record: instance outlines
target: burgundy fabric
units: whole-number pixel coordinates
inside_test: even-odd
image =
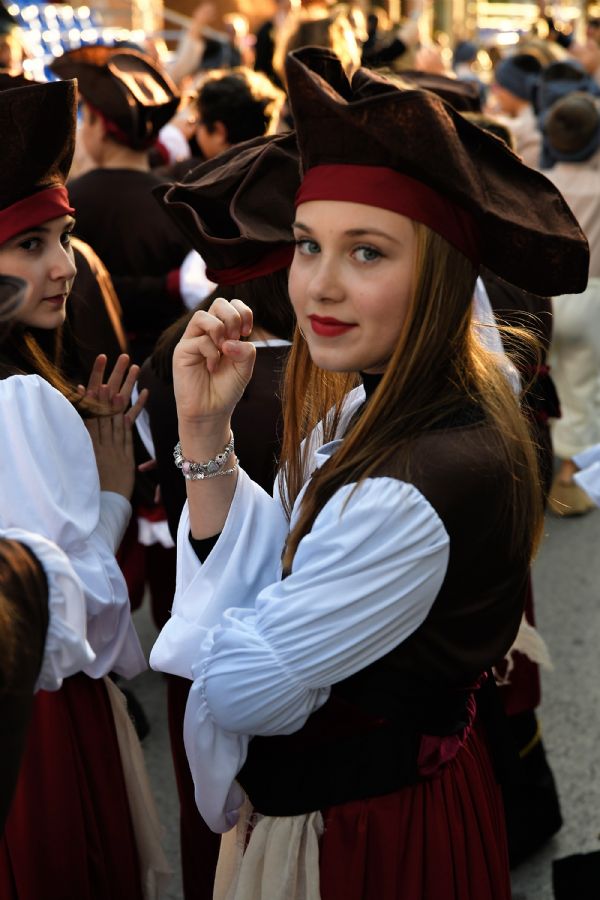
[[[139,865],[111,708],[104,682],[79,674],[65,680],[61,690],[53,693],[41,691],[35,696],[33,715],[13,803],[0,844],[0,898],[6,900],[142,900]]]
[[[50,220],[66,215],[71,215],[76,211],[70,206],[67,189],[63,186],[57,186],[37,192],[0,211],[0,245],[17,235]]]
[[[320,870],[321,900],[508,900],[511,896],[503,807],[498,786],[495,781],[485,739],[476,725],[459,754],[444,770],[441,776],[385,796],[335,806],[323,811],[325,828],[320,847]]]
[[[438,773],[455,758],[467,741],[472,731],[476,713],[476,703],[475,696],[471,695],[467,701],[468,721],[466,727],[457,733],[443,736],[424,734],[421,738],[417,763],[420,776],[432,777]],[[483,680],[488,677],[484,673]]]
[[[470,213],[426,184],[405,174],[383,166],[336,164],[332,165],[318,165],[308,170],[296,195],[296,206],[315,200],[354,202],[389,210],[424,224],[441,236],[473,262],[477,266],[480,260],[479,243],[475,219]]]
[[[168,717],[171,748],[180,803],[180,840],[184,898],[188,900],[212,900],[214,880],[220,846],[220,835],[213,833],[204,822],[197,809],[194,797],[194,786],[185,750],[183,738],[183,726],[186,703],[192,682],[177,676],[167,675],[168,704]]]
[[[215,284],[226,285],[236,285],[266,275],[270,274],[290,266],[294,255],[295,247],[294,243],[288,243],[277,246],[270,250],[259,259],[244,266],[238,266],[225,269],[206,269],[206,277]]]
[[[174,299],[181,300],[181,292],[180,288],[181,280],[181,268],[177,268],[170,271],[167,275],[166,285],[168,294]]]

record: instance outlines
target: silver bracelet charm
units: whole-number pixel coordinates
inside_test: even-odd
[[[201,463],[186,459],[182,453],[180,440],[176,445],[173,453],[175,466],[180,468],[186,480],[202,480],[219,476],[232,474],[236,471],[238,467],[237,463],[228,469],[224,468],[229,458],[234,450],[234,437],[231,431],[229,442],[219,454],[205,463]]]

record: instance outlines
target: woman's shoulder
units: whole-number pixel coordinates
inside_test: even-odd
[[[60,453],[61,458],[71,457],[82,464],[93,453],[87,429],[75,408],[61,393],[40,376],[35,374],[14,374],[0,381],[0,426],[4,436],[11,435],[14,442],[26,444],[29,452],[41,452],[43,457],[53,448]]]
[[[80,418],[72,405],[61,393],[42,377],[36,374],[29,374],[15,373],[0,380],[0,409],[8,403],[17,404],[17,409],[24,413],[31,407],[39,407],[44,411],[44,420],[50,415],[57,415],[64,423],[64,417],[73,421],[77,420],[82,425]],[[14,406],[9,414],[13,416],[15,412]],[[4,414],[8,415],[8,410],[4,409]]]

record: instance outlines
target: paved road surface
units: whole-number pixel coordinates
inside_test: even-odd
[[[555,668],[543,676],[544,699],[541,712],[545,744],[559,787],[565,824],[559,835],[540,853],[513,873],[513,900],[552,900],[551,861],[580,851],[600,850],[600,510],[583,518],[567,520],[547,519],[545,539],[535,568],[535,584],[538,624],[550,648]],[[178,813],[174,780],[168,746],[164,682],[160,674],[148,672],[138,677],[132,684],[151,721],[151,732],[144,742],[144,750],[165,830],[165,847],[175,874],[165,900],[182,900],[178,860]],[[135,616],[146,649],[150,647],[155,633],[145,608]]]

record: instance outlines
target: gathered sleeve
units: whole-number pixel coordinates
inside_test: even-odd
[[[42,567],[48,584],[48,624],[41,667],[34,690],[57,691],[62,685],[63,679],[80,671],[94,661],[94,653],[86,638],[86,607],[83,586],[65,554],[54,544],[38,534],[16,528],[0,529],[0,538],[17,541],[31,551]]]
[[[326,702],[331,686],[366,667],[408,638],[424,621],[444,580],[448,562],[449,537],[438,515],[414,486],[384,476],[341,488],[320,512],[311,530],[299,544],[290,576],[262,587],[253,604],[225,610],[218,626],[204,629],[203,639],[197,646],[192,672],[194,679],[185,715],[184,738],[196,789],[196,803],[211,829],[222,832],[234,826],[243,792],[234,780],[244,762],[250,736],[292,733],[301,728],[308,716]]]
[[[240,467],[235,492],[225,525],[214,547],[204,563],[200,562],[189,542],[190,526],[188,504],[184,505],[178,529],[176,588],[171,616],[159,635],[150,655],[150,664],[153,669],[193,679],[192,668],[197,658],[198,647],[209,628],[219,623],[224,612],[230,607],[252,607],[259,592],[279,577],[281,556],[289,525],[278,500],[270,496]]]
[[[81,669],[92,677],[99,678],[113,670],[129,679],[145,668],[144,657],[132,623],[126,585],[114,555],[114,546],[131,513],[128,501],[114,494],[101,495],[95,456],[88,432],[76,411],[62,395],[36,375],[15,375],[0,382],[0,497],[0,528],[20,528],[38,533],[54,543],[64,552],[82,584],[86,602],[87,638],[96,657]]]

